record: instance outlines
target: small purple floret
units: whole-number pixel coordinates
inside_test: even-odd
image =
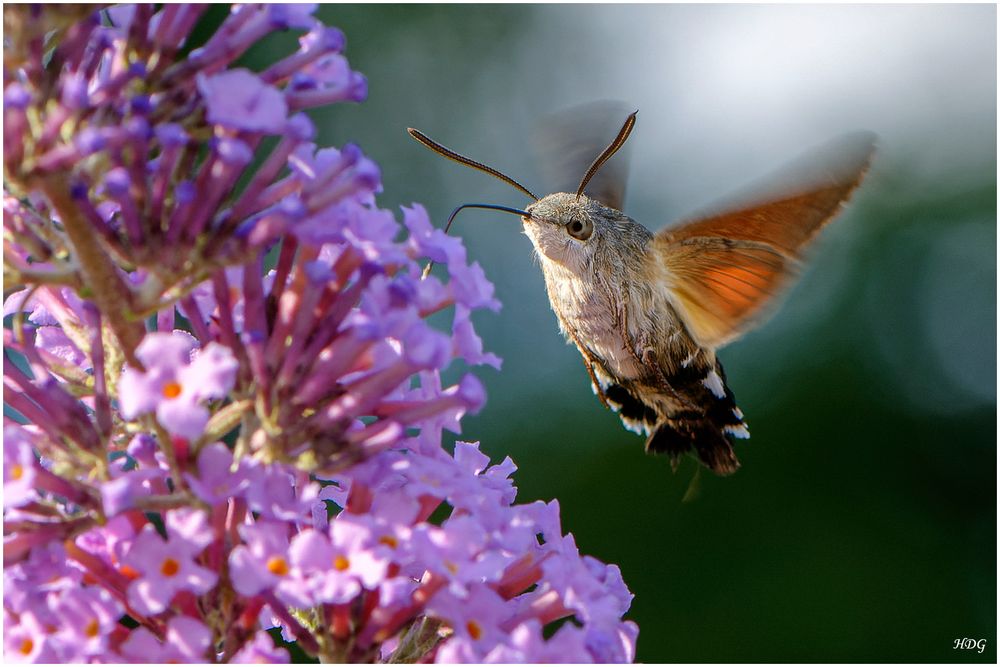
[[[75,111],[81,110],[87,107],[89,101],[88,84],[85,78],[79,74],[69,74],[63,81],[61,100],[62,104],[70,110]]]
[[[139,534],[124,558],[123,562],[144,575],[130,584],[128,590],[129,603],[139,612],[145,614],[158,614],[164,610],[177,592],[187,590],[200,595],[214,586],[218,578],[215,573],[195,563],[194,558],[212,541],[212,533],[204,513],[192,510],[175,510],[167,515],[167,540],[162,539],[151,524]]]
[[[203,623],[186,616],[175,616],[168,623],[166,639],[162,644],[148,629],[140,628],[130,634],[129,638],[122,644],[121,651],[123,656],[133,662],[162,663],[171,663],[184,662],[197,663],[208,662],[206,653],[212,642],[212,633]]]
[[[252,160],[253,154],[251,149],[245,142],[235,139],[222,139],[216,144],[215,149],[222,161],[228,165],[236,168],[240,168],[248,164]]]
[[[4,92],[4,108],[24,110],[30,105],[32,99],[31,94],[21,85],[17,83],[13,83],[5,87]]]
[[[164,147],[180,147],[186,145],[190,138],[181,125],[174,123],[158,124],[154,131],[157,138]]]
[[[132,419],[142,414],[155,411],[159,422],[171,433],[191,440],[201,435],[209,417],[208,411],[201,403],[204,399],[221,398],[232,388],[238,364],[229,349],[212,342],[191,361],[190,356],[194,341],[190,336],[181,332],[148,334],[137,349],[137,355],[147,368],[143,374],[132,368],[125,368],[120,381],[120,404],[123,418]]]
[[[101,131],[93,128],[83,128],[75,137],[74,144],[84,156],[95,153],[103,149],[107,143]]]
[[[108,191],[112,196],[119,197],[127,195],[131,184],[131,178],[126,169],[119,167],[113,169],[108,172],[105,178],[105,185]]]
[[[318,5],[314,3],[269,5],[269,16],[273,26],[277,28],[291,28],[308,29],[317,21],[312,16]]]
[[[22,427],[10,425],[4,428],[3,446],[4,450],[3,462],[4,478],[4,507],[18,507],[37,499],[38,495],[35,489],[36,468],[38,464],[32,449],[28,434]]]
[[[258,76],[243,68],[209,76],[198,74],[198,88],[205,100],[209,122],[231,129],[277,134],[282,132],[286,124],[288,109],[284,97],[278,89],[262,82]]]

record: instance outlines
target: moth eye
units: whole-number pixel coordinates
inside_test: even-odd
[[[571,220],[567,226],[567,230],[570,236],[582,241],[589,239],[593,232],[593,223],[587,218],[581,219],[577,218],[572,220]]]

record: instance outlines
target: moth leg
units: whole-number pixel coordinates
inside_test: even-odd
[[[691,401],[687,398],[683,396],[672,386],[658,361],[655,350],[650,347],[646,347],[643,351],[641,361],[646,368],[652,370],[656,377],[662,389],[669,393],[670,396],[676,400],[686,409],[698,411],[698,407]]]
[[[630,334],[628,324],[628,310],[626,306],[616,312],[616,324],[620,325],[624,342],[628,351],[639,365],[653,371],[662,389],[669,393],[675,399],[687,408],[695,407],[691,402],[680,395],[673,387],[664,373],[659,363],[654,349],[648,345],[643,344],[641,356]]]
[[[645,365],[645,361],[640,356],[629,331],[628,320],[628,308],[624,304],[622,308],[616,311],[616,325],[620,328],[626,349],[640,366]]]
[[[588,349],[580,343],[574,332],[567,330],[571,338],[583,357],[584,365],[588,373],[596,394],[604,407],[608,409],[612,409],[608,402],[605,392],[598,379],[595,372],[594,367],[595,360]]]
[[[585,359],[585,366],[591,379],[592,385],[595,389],[596,394],[605,408],[612,409],[612,407],[608,402],[606,395],[597,378],[591,362]]]
[[[642,355],[639,354],[638,349],[631,336],[628,325],[628,307],[624,306],[616,311],[616,324],[620,327],[625,347],[639,365],[653,371],[662,389],[666,391],[681,404],[689,408],[694,407],[692,403],[678,394],[676,390],[671,385],[658,362],[654,349],[647,345],[643,345]]]

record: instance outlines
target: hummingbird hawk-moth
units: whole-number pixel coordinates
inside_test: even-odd
[[[562,191],[539,198],[521,184],[497,170],[456,153],[410,127],[410,135],[439,154],[499,178],[534,200],[522,210],[490,205],[464,205],[502,210],[518,214],[540,260],[548,295],[562,332],[579,350],[596,394],[605,406],[617,412],[627,429],[646,435],[646,451],[667,454],[673,466],[687,452],[718,475],[729,475],[740,467],[731,440],[750,436],[715,352],[758,322],[778,292],[794,278],[805,247],[839,210],[862,179],[873,155],[874,135],[865,132],[842,137],[809,154],[789,182],[764,200],[653,232],[621,212],[624,195],[624,170],[622,164],[595,180],[605,163],[624,145],[636,122],[636,112],[629,114],[614,140],[589,163],[575,192]],[[571,145],[574,123],[554,123],[557,159],[572,166],[594,155]]]

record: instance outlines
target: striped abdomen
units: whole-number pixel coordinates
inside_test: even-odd
[[[682,454],[691,453],[702,463],[719,475],[732,474],[740,466],[732,446],[732,438],[749,438],[749,432],[731,390],[727,387],[721,363],[713,359],[711,365],[699,355],[698,359],[669,372],[647,374],[636,380],[612,378],[602,364],[595,364],[595,374],[601,386],[600,390],[610,407],[618,412],[625,426],[634,432],[647,434],[646,447],[647,452],[667,454],[675,466]]]

